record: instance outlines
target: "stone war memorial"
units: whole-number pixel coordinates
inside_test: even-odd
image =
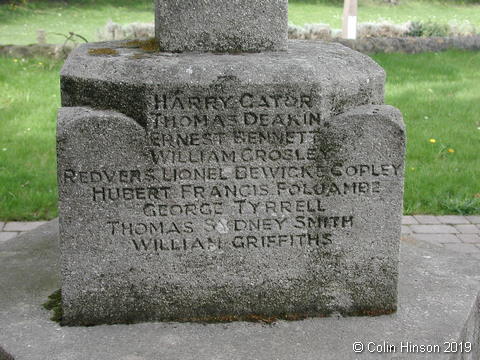
[[[193,1],[159,0],[156,4],[156,40],[84,44],[71,54],[61,72],[62,107],[59,111],[57,136],[63,324],[86,325],[160,321],[223,321],[261,318],[294,319],[340,314],[346,316],[391,314],[397,310],[398,263],[402,208],[405,136],[401,113],[393,107],[384,105],[385,72],[371,59],[336,43],[287,41],[287,0]]]
[[[316,41],[287,41],[287,0],[157,0],[156,5],[156,38],[84,44],[72,51],[61,72],[62,106],[58,113],[57,139],[59,218],[0,246],[0,360],[213,360],[217,360],[460,359],[480,359],[480,262],[401,233],[405,140],[405,129],[400,111],[384,104],[385,71],[370,58],[339,44]]]

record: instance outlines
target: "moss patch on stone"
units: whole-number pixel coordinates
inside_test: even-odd
[[[115,56],[113,55],[118,55],[118,51],[114,49],[110,48],[92,48],[94,49],[89,49],[88,52],[89,55],[97,56],[106,55]]]
[[[269,316],[270,315],[252,314],[246,315],[226,315],[205,317],[191,318],[172,320],[177,322],[184,323],[188,322],[195,323],[228,323],[241,321],[248,322],[270,324],[268,325],[275,323],[280,320],[293,321],[303,320],[311,316],[308,314],[285,314]],[[316,315],[322,317],[324,315]]]
[[[43,304],[43,306],[46,310],[53,311],[53,316],[52,314],[51,320],[59,323],[62,321],[63,314],[63,311],[61,301],[61,289],[59,289],[55,291],[55,292],[48,296],[48,300]]]

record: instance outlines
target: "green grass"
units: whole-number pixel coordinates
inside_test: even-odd
[[[478,153],[480,146],[480,71],[480,52],[471,52],[450,51],[442,53],[428,53],[415,55],[395,54],[381,54],[373,56],[386,70],[388,75],[387,92],[387,102],[399,108],[403,113],[407,126],[408,137],[405,198],[405,212],[409,214],[421,213],[444,214],[462,213],[467,214],[480,213],[480,160]],[[59,75],[60,64],[47,60],[18,60],[0,57],[0,220],[25,220],[50,219],[56,216],[55,129],[56,110],[59,106]],[[436,139],[434,144],[429,139]]]
[[[57,210],[55,148],[55,124],[56,112],[60,104],[59,97],[59,75],[60,65],[50,60],[39,59],[22,61],[18,59],[0,57],[0,220],[27,220],[50,219],[56,216]]]
[[[135,22],[153,22],[153,0],[86,0],[69,3],[41,0],[27,2],[22,5],[15,6],[4,4],[0,6],[0,44],[27,44],[36,42],[36,30],[42,29],[50,33],[46,39],[51,43],[60,43],[64,42],[64,37],[52,33],[67,34],[70,30],[85,37],[90,41],[97,41],[97,29],[104,27],[108,20],[123,24]],[[400,23],[412,20],[431,21],[441,23],[455,22],[460,23],[467,21],[480,28],[480,5],[464,5],[459,1],[440,2],[433,0],[426,1],[416,0],[401,0],[400,6],[392,6],[377,0],[361,0],[359,10],[359,22],[366,22],[388,20],[396,23]],[[299,25],[307,23],[326,23],[335,28],[341,28],[342,5],[335,1],[321,0],[290,0],[289,9],[289,18],[292,23]]]
[[[445,53],[427,53],[415,55],[399,54],[375,54],[374,59],[386,69],[388,76],[386,91],[386,102],[395,106],[401,110],[406,122],[408,139],[405,190],[405,213],[433,213],[437,214],[460,213],[480,213],[480,96],[480,52],[470,52],[450,51]]]
[[[130,0],[85,0],[81,2],[71,2],[66,5],[62,2],[40,0],[17,6],[5,5],[0,5],[0,44],[27,44],[36,42],[36,30],[42,29],[48,32],[47,39],[49,43],[62,43],[66,38],[51,33],[67,34],[71,31],[86,37],[89,42],[97,41],[97,29],[104,27],[108,20],[123,24],[138,22],[154,22],[154,11],[153,0],[142,0],[136,1]]]

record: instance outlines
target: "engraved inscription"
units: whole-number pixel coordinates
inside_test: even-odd
[[[128,218],[110,218],[104,225],[103,233],[126,244],[136,253],[161,254],[168,252],[213,251],[256,251],[324,248],[335,244],[336,235],[355,230],[364,214],[357,214],[354,207],[340,211],[333,206],[331,199],[365,199],[369,197],[380,197],[386,192],[386,184],[402,175],[402,166],[386,159],[378,162],[345,161],[342,157],[342,139],[336,139],[328,132],[331,125],[316,108],[319,99],[307,92],[278,94],[272,93],[243,93],[206,96],[178,93],[158,93],[153,96],[146,129],[146,147],[140,150],[146,162],[127,168],[65,169],[59,178],[64,186],[79,187],[81,195],[89,199],[93,206],[128,208]]]

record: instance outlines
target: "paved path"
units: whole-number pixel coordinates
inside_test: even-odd
[[[30,231],[47,222],[41,221],[39,222],[0,222],[0,242],[9,240],[22,233]]]
[[[421,240],[459,252],[468,253],[480,260],[480,216],[440,216],[416,215],[414,216],[403,216],[402,234],[411,236],[417,240]]]
[[[418,240],[422,240],[452,250],[470,254],[480,260],[480,216],[444,216],[416,215],[414,216],[404,216],[402,223],[402,234],[410,236]],[[32,230],[46,222],[0,222],[0,242],[8,240],[20,234]]]

